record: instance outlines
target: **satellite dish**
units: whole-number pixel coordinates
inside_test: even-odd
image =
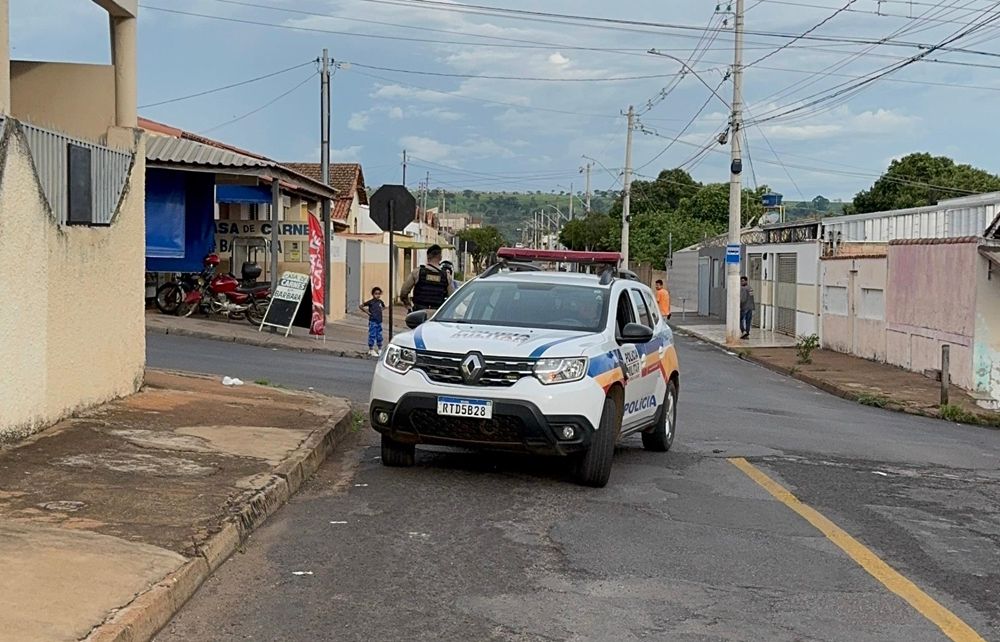
[[[778,213],[774,212],[770,212],[766,214],[762,218],[763,223],[768,225],[773,224],[778,222],[780,217],[779,217]]]

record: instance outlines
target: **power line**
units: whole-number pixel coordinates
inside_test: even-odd
[[[850,8],[857,0],[848,0],[844,6],[838,9],[833,13],[805,31],[799,36],[788,41],[772,51],[747,64],[744,68],[749,68],[773,56],[792,45],[797,41],[807,36],[831,21],[843,12]]]
[[[301,68],[316,63],[318,59],[314,59],[307,62],[278,71],[235,83],[187,95],[138,106],[141,109],[146,109],[187,100],[224,91],[230,89],[251,84],[263,80],[278,76]]]
[[[299,89],[304,85],[314,79],[317,74],[311,73],[306,78],[288,90],[280,94],[259,107],[253,110],[202,131],[201,134],[206,134],[230,125],[245,119],[263,110]]]
[[[659,74],[613,77],[563,78],[514,76],[452,73],[393,68],[365,64],[349,61],[352,66],[375,70],[427,76],[461,78],[474,78],[500,80],[560,82],[605,82],[628,81],[669,78],[680,76],[682,74]]]

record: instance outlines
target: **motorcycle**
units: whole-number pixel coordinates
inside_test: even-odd
[[[202,273],[183,273],[179,279],[160,286],[156,293],[156,306],[162,313],[189,317],[198,309],[207,314],[222,314],[235,319],[245,316],[252,325],[260,325],[266,313],[270,298],[270,285],[256,283],[262,269],[254,263],[245,263],[242,268],[242,278],[238,279],[231,274],[216,274],[220,260],[217,254],[210,254],[204,258]]]

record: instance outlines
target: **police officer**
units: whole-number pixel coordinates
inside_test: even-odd
[[[435,310],[441,306],[454,289],[449,272],[441,267],[442,249],[437,245],[433,245],[427,249],[427,264],[414,269],[404,282],[400,294],[400,300],[408,310]],[[412,291],[412,301],[409,299]]]

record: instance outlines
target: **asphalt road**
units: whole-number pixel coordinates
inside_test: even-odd
[[[821,533],[727,460],[742,456],[856,539],[987,640],[1000,639],[1000,432],[949,424],[855,405],[772,373],[694,341],[679,339],[682,376],[678,438],[670,454],[646,453],[635,436],[619,446],[609,487],[595,491],[571,484],[562,461],[457,452],[418,452],[418,466],[406,470],[382,468],[374,433],[363,432],[353,447],[340,452],[216,574],[157,638],[162,642],[182,640],[667,640],[676,641],[737,640],[904,640],[914,642],[948,639],[926,615],[879,582]],[[295,371],[311,372],[312,356],[283,354],[254,373],[277,379],[285,363],[296,362]]]
[[[154,368],[188,371],[235,377],[248,382],[261,381],[298,389],[311,389],[324,394],[349,398],[352,402],[367,404],[375,362],[361,359],[342,358],[312,353],[300,353],[220,341],[154,333],[147,333],[147,364]]]

